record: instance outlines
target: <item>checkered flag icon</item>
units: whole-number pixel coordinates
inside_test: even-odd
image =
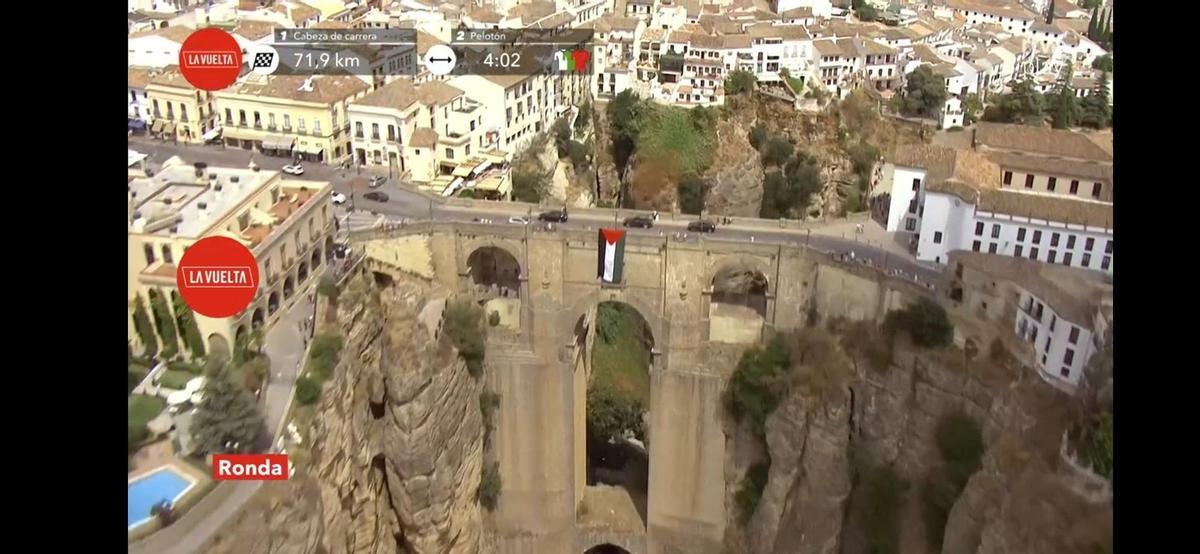
[[[269,52],[264,53],[256,53],[254,59],[253,68],[269,68],[272,64],[275,53]]]

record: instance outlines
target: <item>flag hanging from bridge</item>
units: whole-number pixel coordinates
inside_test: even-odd
[[[598,275],[605,283],[621,283],[623,272],[623,261],[625,245],[625,231],[620,229],[610,229],[601,228],[599,232]]]

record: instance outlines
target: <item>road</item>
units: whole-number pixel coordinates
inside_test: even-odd
[[[351,191],[351,181],[357,177],[374,175],[365,168],[359,172],[306,162],[303,179],[330,181],[335,189],[352,198],[355,209],[350,217],[351,228],[373,224],[381,215],[388,220],[424,220],[469,222],[481,219],[491,220],[497,225],[513,225],[507,219],[514,216],[529,217],[529,209],[517,205],[497,204],[474,208],[441,205],[422,194],[399,185],[395,179],[390,179],[378,189],[388,195],[387,202],[376,202],[362,198],[362,191]],[[798,230],[771,230],[757,227],[735,225],[723,226],[705,239],[732,242],[803,245],[829,253],[838,254],[929,284],[940,283],[941,269],[919,263],[910,255],[897,253],[866,242],[830,235],[817,228],[810,233]],[[160,164],[175,154],[187,162],[206,162],[212,165],[247,166],[251,159],[263,169],[279,169],[291,159],[270,157],[240,149],[206,145],[176,145],[142,137],[131,137],[128,147],[149,154],[152,165]],[[624,217],[618,209],[613,218],[589,214],[571,214],[569,222],[556,227],[571,229],[592,229],[618,222]],[[686,231],[687,220],[660,218],[653,229],[629,229],[630,234],[659,236]],[[350,213],[341,209],[339,216],[344,217]]]

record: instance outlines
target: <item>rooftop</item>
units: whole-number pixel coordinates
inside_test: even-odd
[[[430,148],[434,147],[438,139],[438,133],[432,129],[427,127],[419,127],[413,130],[410,140],[409,145],[415,147],[426,148]]]
[[[1045,263],[1020,257],[1002,256],[966,251],[952,251],[949,256],[948,271],[953,271],[957,263],[985,274],[992,278],[1011,282],[1037,297],[1066,320],[1089,327],[1093,317],[1105,300],[1112,295],[1112,285],[1104,274],[1096,271]]]
[[[1027,20],[1034,20],[1038,16],[1013,0],[948,0],[946,4],[954,10],[975,11],[997,16],[1010,17]]]
[[[1023,125],[980,122],[974,131],[974,143],[976,147],[1011,150],[1029,153],[1112,163],[1113,159],[1111,148],[1107,149],[1096,142],[1106,140],[1103,138],[1091,139],[1088,134],[1073,131]]]
[[[427,106],[437,106],[445,104],[464,94],[462,90],[440,81],[432,81],[418,85],[413,85],[410,78],[399,78],[398,79],[378,89],[355,101],[354,105],[361,105],[394,108],[403,110],[418,101]]]
[[[269,35],[273,32],[274,25],[268,21],[242,20],[238,24],[231,32],[253,41],[260,39]]]
[[[272,75],[267,77],[266,83],[248,81],[234,85],[222,91],[223,93],[275,98],[283,98],[295,101],[332,104],[369,89],[369,85],[356,76],[345,74],[339,75],[321,75],[310,77],[299,75]],[[301,90],[301,86],[311,77],[311,90]]]
[[[129,88],[135,88],[144,89],[150,83],[152,78],[156,75],[156,70],[148,68],[133,67],[129,67],[127,80]]]
[[[132,34],[129,38],[133,39],[151,36],[158,36],[177,43],[182,44],[186,38],[195,30],[191,27],[180,25],[144,31]]]
[[[279,174],[274,171],[253,171],[249,169],[221,168],[206,168],[202,177],[197,177],[193,165],[176,165],[164,168],[152,177],[135,179],[127,185],[135,203],[135,221],[131,223],[130,231],[165,236],[199,238],[212,226],[227,216],[228,212],[244,202]],[[160,229],[156,223],[173,220],[174,225],[164,225]],[[171,234],[171,227],[176,227],[176,232]]]

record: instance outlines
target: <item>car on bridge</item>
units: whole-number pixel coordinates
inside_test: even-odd
[[[524,217],[509,217],[508,222],[512,224],[526,225],[530,222]]]
[[[552,210],[543,212],[538,215],[538,220],[550,222],[568,222],[568,212],[564,209],[562,210]]]
[[[623,222],[624,227],[648,228],[653,228],[653,219],[649,216],[640,215],[638,216],[633,216],[626,218]]]
[[[363,197],[369,200],[380,202],[386,202],[389,200],[389,196],[385,193],[378,191],[373,191],[364,194]]]
[[[699,220],[688,223],[687,230],[691,232],[698,232],[711,233],[716,231],[716,224],[711,221],[705,220]]]
[[[368,186],[370,188],[377,188],[383,185],[386,181],[388,177],[380,176],[374,176],[369,179]]]

